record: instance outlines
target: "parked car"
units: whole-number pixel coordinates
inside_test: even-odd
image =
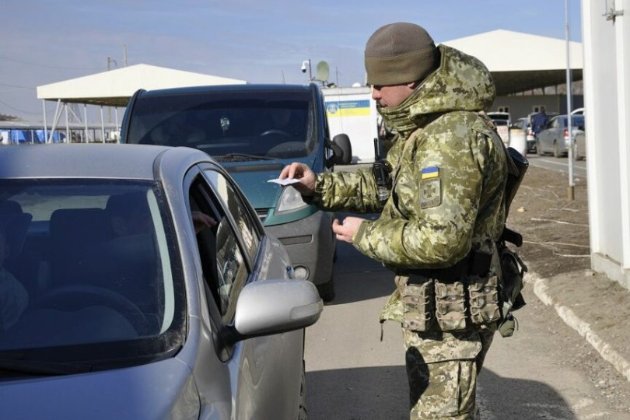
[[[488,112],[487,114],[494,123],[497,129],[497,131],[506,146],[506,147],[510,146],[510,136],[511,118],[509,113],[505,112]]]
[[[225,167],[239,184],[254,207],[267,230],[286,246],[298,277],[312,281],[318,288],[323,299],[328,302],[334,298],[333,267],[336,241],[331,229],[333,215],[318,209],[315,205],[303,201],[301,195],[292,187],[284,187],[267,181],[277,178],[283,166],[294,161],[306,163],[317,173],[333,170],[335,163],[350,164],[352,157],[350,141],[346,135],[338,134],[331,142],[323,95],[319,86],[313,82],[309,85],[258,85],[254,84],[181,88],[136,92],[126,109],[121,130],[121,143],[184,145],[196,148],[212,156]]]
[[[583,130],[575,134],[575,152],[574,156],[576,160],[581,160],[586,159],[586,133]]]
[[[0,147],[0,231],[7,239],[6,259],[2,274],[4,301],[13,303],[0,311],[0,403],[3,418],[28,419],[201,419],[232,419],[236,418],[289,419],[305,417],[304,328],[316,322],[324,306],[313,283],[291,278],[290,260],[282,244],[266,234],[255,213],[230,175],[206,154],[190,148],[102,144]]]
[[[536,153],[536,138],[532,128],[530,120],[526,117],[519,118],[512,126],[511,136],[519,135],[520,136],[524,136],[526,144],[527,153]],[[518,133],[517,135],[515,131]]]
[[[584,132],[584,116],[578,115],[571,116],[572,130],[571,137],[569,137],[568,130],[568,119],[566,115],[559,115],[550,119],[543,129],[537,136],[537,153],[542,156],[547,153],[551,153],[556,157],[567,156],[570,145],[575,144],[575,135],[580,132]]]

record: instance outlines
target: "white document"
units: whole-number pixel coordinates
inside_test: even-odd
[[[276,183],[283,186],[290,185],[294,184],[299,182],[299,180],[294,178],[289,178],[281,179],[277,178],[275,179],[271,179],[266,182],[269,182]]]

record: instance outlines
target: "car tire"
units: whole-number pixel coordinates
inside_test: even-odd
[[[559,158],[563,156],[562,155],[560,152],[559,147],[557,141],[555,141],[554,144],[553,151],[553,155],[555,158]]]
[[[335,297],[335,293],[333,277],[331,273],[331,278],[328,282],[318,285],[317,286],[318,291],[321,298],[324,302],[328,302],[332,301]]]

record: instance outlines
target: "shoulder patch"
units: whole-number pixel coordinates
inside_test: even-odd
[[[421,179],[430,179],[439,177],[439,168],[436,166],[432,166],[424,168],[421,171]]]
[[[423,209],[439,206],[441,203],[441,183],[439,167],[435,166],[424,167],[421,171],[420,188],[420,207]]]

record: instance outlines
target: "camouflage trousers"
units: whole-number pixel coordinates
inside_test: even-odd
[[[478,419],[478,409],[475,402],[477,377],[482,367],[485,356],[492,342],[495,329],[476,329],[468,331],[447,333],[440,331],[415,332],[403,328],[403,334],[406,351],[406,366],[410,389],[410,419]]]

